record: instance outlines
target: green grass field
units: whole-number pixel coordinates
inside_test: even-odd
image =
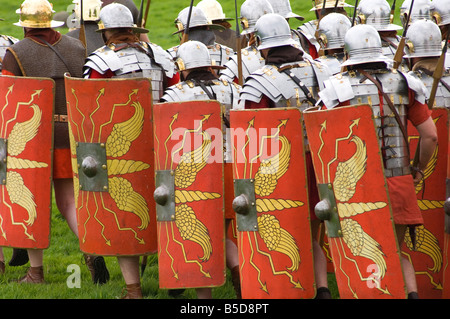
[[[6,274],[0,277],[0,299],[114,299],[121,296],[124,283],[116,258],[112,257],[105,258],[112,279],[103,286],[94,285],[83,259],[76,236],[70,230],[54,205],[52,214],[51,229],[51,244],[44,254],[44,267],[46,284],[40,285],[19,285],[13,281],[24,275],[28,266],[14,267],[7,266]],[[147,26],[150,40],[166,49],[178,44],[178,38],[171,33],[175,31],[173,21],[181,10],[189,5],[189,1],[171,0],[152,0]],[[10,35],[20,39],[24,36],[21,28],[13,25],[20,17],[14,12],[19,8],[22,1],[14,0],[3,1],[0,7],[0,18],[5,20],[0,22],[0,34]],[[167,291],[158,289],[158,272],[156,255],[149,257],[148,266],[141,281],[144,297],[150,299],[161,299],[170,298]],[[306,21],[314,18],[314,14],[310,11],[312,1],[306,0],[291,2],[293,12],[304,16]],[[227,276],[228,280],[224,286],[213,289],[213,298],[220,299],[234,299],[235,295],[229,276]],[[80,288],[69,288],[67,281],[71,274],[67,269],[73,265],[80,267],[81,273],[81,283]],[[234,17],[234,0],[221,0],[226,17]],[[55,12],[65,11],[72,1],[53,0]],[[328,275],[334,299],[339,297],[332,274]],[[195,290],[189,289],[179,298],[196,298]],[[5,260],[10,260],[11,248],[4,248]],[[294,19],[291,22],[292,27],[298,27],[302,23]],[[244,0],[238,0],[238,7],[242,4]],[[68,29],[60,29],[60,33],[65,33]],[[136,3],[139,7],[139,1],[135,0]],[[398,17],[395,21],[398,25]]]

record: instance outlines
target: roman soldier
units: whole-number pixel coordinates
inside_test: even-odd
[[[325,82],[325,89],[319,93],[321,100],[327,109],[333,109],[339,106],[369,105],[372,110],[378,135],[378,142],[382,157],[384,173],[386,180],[395,227],[395,231],[390,234],[397,234],[398,245],[401,245],[408,227],[414,227],[423,223],[421,212],[417,204],[414,186],[424,178],[423,171],[426,167],[436,146],[437,138],[436,127],[431,117],[431,112],[425,104],[426,94],[426,89],[423,84],[407,74],[395,70],[391,70],[387,67],[392,61],[382,53],[382,42],[377,30],[371,25],[358,25],[351,28],[347,33],[345,39],[345,48],[349,58],[341,65],[347,67],[348,71],[342,74],[335,75]],[[411,168],[408,145],[407,118],[417,129],[421,138],[418,162]],[[417,285],[413,266],[403,256],[400,263],[403,270],[408,298],[417,298]],[[388,216],[385,220],[389,224],[392,218]],[[348,213],[345,217],[355,216]],[[384,254],[387,247],[383,246]],[[387,231],[383,235],[386,239]],[[383,284],[376,287],[383,288]]]
[[[75,5],[74,14],[74,24],[78,26],[65,35],[79,39],[85,42],[86,47],[88,55],[97,49],[103,46],[104,42],[101,33],[95,32],[98,28],[98,24],[100,11],[103,3],[99,0],[74,0]],[[80,32],[83,32],[81,29],[80,22],[83,22],[84,32],[80,38]],[[83,1],[83,5],[81,7],[80,2]],[[82,8],[83,12],[80,12]]]
[[[242,108],[239,102],[240,85],[218,78],[214,69],[223,68],[214,64],[210,55],[210,49],[200,41],[190,40],[178,46],[176,64],[181,78],[181,82],[166,89],[162,99],[163,104],[157,106],[164,112],[167,108],[167,103],[216,100],[222,105],[223,119],[223,126],[220,128],[224,135],[223,148],[224,172],[225,176],[224,181],[225,229],[229,228],[234,216],[231,206],[232,194],[231,150],[229,138],[229,124],[230,110]],[[231,238],[226,238],[226,265],[230,269],[237,298],[241,298],[240,291],[238,256],[236,246]],[[165,287],[176,286],[180,283],[197,289],[198,298],[211,298],[211,288],[199,288],[206,285],[198,283],[202,280],[198,279],[197,283],[187,283],[184,275],[180,273],[178,283],[172,283],[161,274],[161,285]],[[224,228],[218,219],[209,220],[201,216],[210,209],[205,206],[197,212],[197,218],[209,229],[219,226],[219,230]],[[220,266],[213,267],[215,259],[220,261],[222,248],[216,245],[212,237],[211,238],[212,251],[216,253],[206,260],[211,266],[204,264],[207,268],[211,267],[216,268]],[[175,268],[183,265],[185,257],[177,256],[175,262]],[[161,251],[160,266],[160,271],[165,272],[164,258],[165,254]],[[165,238],[165,231],[159,234],[159,238]],[[214,232],[214,237],[220,236],[220,232]],[[197,106],[193,109],[185,111],[194,113]],[[194,272],[190,276],[194,278],[198,275]],[[204,278],[203,274],[199,273],[199,278]],[[209,230],[210,236],[213,236],[213,231]],[[175,250],[170,253],[176,257]],[[177,225],[177,212],[175,219]],[[163,122],[156,125],[162,126]],[[210,273],[215,273],[211,269]]]
[[[226,29],[221,25],[211,23],[208,19],[203,10],[195,6],[191,7],[187,7],[180,12],[175,20],[175,25],[178,30],[172,34],[178,34],[180,35],[184,33],[186,28],[190,28],[188,30],[189,40],[194,40],[199,41],[206,45],[209,49],[212,61],[219,66],[223,66],[234,53],[234,50],[231,48],[216,42],[216,37],[213,30],[218,29]],[[178,45],[167,50],[174,60],[176,59],[176,52],[179,46]],[[189,20],[189,25],[187,24]]]
[[[391,8],[389,4],[386,0],[375,0],[373,1],[362,1],[357,9],[357,19],[359,24],[365,24],[373,26],[379,33],[382,41],[383,54],[392,59],[395,55],[400,41],[400,37],[397,34],[398,29],[399,31],[403,27],[393,24],[393,17],[391,14]]]
[[[148,33],[148,30],[135,25],[130,10],[124,5],[117,3],[112,3],[102,8],[100,12],[100,28],[96,31],[101,32],[106,44],[88,56],[84,65],[84,78],[88,79],[129,78],[151,78],[152,96],[153,103],[159,102],[169,79],[173,77],[175,71],[173,62],[168,53],[156,44],[139,41],[139,33]],[[127,287],[127,293],[123,298],[142,298],[139,276],[139,256],[129,256],[123,252],[118,259]]]
[[[317,39],[324,54],[320,56],[317,60],[329,67],[331,74],[336,74],[341,72],[341,64],[345,61],[344,42],[345,33],[351,28],[351,23],[346,15],[338,13],[331,13],[320,19],[317,35]]]
[[[45,77],[54,79],[55,83],[54,145],[53,156],[53,180],[56,203],[60,211],[64,216],[73,232],[77,235],[76,212],[74,199],[67,115],[67,110],[65,101],[64,74],[67,72],[76,77],[81,77],[85,56],[85,48],[80,41],[61,34],[53,29],[64,23],[52,20],[53,12],[52,6],[47,0],[25,0],[19,9],[20,19],[15,25],[22,27],[26,37],[8,48],[3,61],[3,74],[18,76],[37,77]],[[43,261],[43,249],[27,249],[31,266],[27,274],[21,281],[26,282],[40,283],[44,282]],[[94,281],[98,283],[105,283],[109,278],[109,274],[102,257],[97,257],[97,263],[93,264],[94,257],[85,255],[88,267],[91,271]]]
[[[159,46],[153,43],[144,42],[140,41],[136,34],[147,33],[147,29],[136,27],[132,19],[132,16],[128,8],[123,5],[116,4],[103,11],[103,19],[101,18],[100,28],[96,30],[104,35],[111,35],[105,41],[105,45],[97,50],[87,57],[84,69],[84,78],[91,78],[134,77],[147,77],[152,79],[153,100],[155,104],[159,101],[168,82],[173,76],[175,71],[173,62],[169,55]]]
[[[408,20],[408,16],[410,15],[409,20],[409,25],[415,21],[422,19],[431,20],[431,12],[430,10],[432,1],[428,0],[420,0],[414,1],[412,13],[410,9],[412,1],[410,0],[405,0],[402,4],[400,8],[400,18],[403,28],[407,27],[406,24]]]
[[[252,73],[264,65],[265,61],[257,47],[255,32],[255,24],[260,17],[265,14],[274,12],[270,3],[266,0],[246,0],[241,6],[240,10],[242,30],[241,35],[246,38],[248,45],[247,47],[242,49],[242,78],[243,82]],[[239,68],[237,55],[233,55],[224,66],[226,68],[219,71],[220,77],[229,81],[233,81],[237,83],[239,80]]]
[[[19,40],[13,37],[5,35],[0,35],[0,75],[2,72],[2,61],[4,56],[6,52],[7,47],[8,47],[15,43],[19,41]],[[5,269],[3,250],[0,247],[0,273],[4,273]],[[0,19],[1,22],[4,19]],[[28,260],[28,257],[26,257],[26,260]],[[23,255],[26,255],[26,251],[25,254]]]
[[[226,29],[214,29],[213,31],[216,36],[216,42],[224,45],[236,51],[237,49],[236,37],[236,33],[233,29],[229,21],[233,20],[233,18],[229,18],[224,14],[223,9],[219,1],[215,0],[202,0],[195,6],[201,9],[205,14],[212,24],[222,25]]]
[[[264,14],[257,22],[255,28],[260,43],[258,47],[267,64],[251,74],[247,79],[242,89],[241,98],[244,102],[246,109],[293,107],[303,110],[315,104],[323,79],[330,75],[328,68],[317,62],[313,62],[303,59],[303,53],[298,44],[292,37],[289,25],[285,18],[277,13]],[[316,238],[320,223],[313,213],[315,203],[319,200],[311,163],[309,161],[309,154],[307,150],[305,156],[308,164],[306,165],[312,233],[315,260],[314,264],[318,298],[331,297],[327,287],[326,268],[326,260]],[[308,145],[306,136],[303,144]]]
[[[348,16],[345,8],[353,7],[345,2],[344,0],[335,1],[333,0],[314,0],[314,5],[311,11],[314,11],[316,15],[316,19],[307,22],[300,26],[297,30],[301,37],[300,38],[304,51],[308,54],[315,59],[319,56],[320,45],[317,41],[316,34],[319,22],[322,18],[328,14],[333,12],[338,13]]]
[[[19,40],[13,37],[5,35],[0,35],[0,73],[1,75],[2,68],[2,64],[3,58],[6,52],[7,47],[8,47],[15,43],[19,41]],[[0,19],[1,22],[4,19]]]
[[[449,5],[448,0],[434,0],[431,4],[430,9],[433,21],[438,25],[441,30],[442,38],[443,41],[448,40],[449,27],[450,21],[450,9]],[[450,68],[450,53],[448,50],[446,54],[445,64],[445,68]],[[449,42],[445,43],[448,47]]]
[[[409,48],[409,53],[403,57],[408,61],[411,70],[410,75],[424,83],[427,89],[426,103],[432,111],[432,117],[436,124],[438,135],[438,145],[426,169],[423,181],[416,186],[417,199],[423,214],[424,222],[423,226],[416,229],[415,238],[420,238],[413,250],[411,245],[406,245],[405,251],[409,253],[411,261],[418,273],[427,272],[427,276],[418,276],[417,280],[420,293],[424,298],[440,298],[444,291],[437,291],[430,282],[428,277],[433,275],[433,281],[446,283],[443,277],[445,269],[441,268],[443,256],[447,257],[448,252],[444,243],[447,239],[442,225],[446,224],[442,206],[438,205],[423,205],[424,203],[440,201],[444,202],[446,195],[445,190],[441,187],[445,182],[447,168],[448,114],[450,106],[450,74],[448,69],[444,69],[444,63],[445,53],[442,48],[441,32],[437,24],[430,20],[420,19],[410,24],[406,38],[406,44]],[[412,130],[410,134],[410,149],[420,144],[416,132]],[[435,266],[430,267],[430,257]]]

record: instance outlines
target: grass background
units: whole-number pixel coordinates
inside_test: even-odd
[[[42,285],[23,284],[19,285],[13,281],[24,275],[28,266],[12,267],[7,266],[5,275],[0,276],[0,298],[7,299],[114,299],[120,297],[125,285],[116,258],[112,257],[105,258],[111,277],[110,281],[105,285],[99,286],[93,284],[79,248],[78,240],[68,227],[65,221],[58,211],[55,205],[53,205],[51,225],[51,245],[44,253],[44,268],[46,284]],[[150,40],[166,49],[178,44],[178,38],[171,33],[175,31],[173,22],[181,10],[189,5],[190,1],[186,0],[152,0],[147,25]],[[171,298],[166,290],[159,290],[158,285],[158,278],[157,255],[149,256],[148,265],[141,281],[144,298],[153,299],[162,299]],[[0,6],[0,18],[5,20],[0,22],[0,34],[13,36],[19,39],[23,38],[22,28],[12,25],[20,18],[15,12],[23,1],[13,0],[4,0]],[[306,21],[316,18],[311,10],[312,2],[307,0],[291,1],[292,11],[304,17]],[[72,264],[79,265],[81,272],[81,288],[68,288],[66,281],[71,273],[67,272],[67,267]],[[235,296],[228,272],[227,281],[224,286],[213,289],[213,298],[220,299],[233,299]],[[234,0],[221,0],[221,4],[227,17],[235,17]],[[72,1],[52,0],[55,12],[66,11]],[[334,298],[339,298],[333,275],[329,274],[330,287]],[[178,298],[197,298],[194,289],[188,289]],[[12,248],[4,248],[5,260],[9,261],[12,252]],[[290,24],[294,29],[302,23],[295,19],[291,19]],[[67,33],[66,27],[58,30],[62,33]],[[400,24],[398,13],[394,22]],[[238,8],[244,0],[237,0]],[[134,0],[138,8],[140,2]],[[235,26],[235,20],[231,23]],[[350,16],[353,11],[349,10]],[[199,0],[193,3],[197,4]]]

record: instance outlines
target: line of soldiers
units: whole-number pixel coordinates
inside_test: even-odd
[[[117,256],[126,285],[126,298],[142,298],[139,268],[140,256],[158,252],[161,289],[196,288],[198,298],[212,298],[212,287],[223,284],[226,263],[231,272],[237,298],[331,298],[327,277],[327,261],[323,248],[324,219],[335,259],[336,252],[345,254],[344,243],[354,259],[367,258],[377,265],[376,278],[382,282],[391,266],[386,266],[387,246],[401,247],[406,237],[416,242],[416,229],[425,223],[416,199],[416,186],[422,183],[439,140],[432,109],[450,106],[448,65],[438,64],[448,42],[449,0],[405,1],[400,9],[404,35],[398,36],[399,27],[393,24],[393,8],[384,0],[362,1],[355,7],[343,1],[313,1],[317,20],[305,22],[296,30],[291,29],[288,19],[302,17],[293,13],[288,0],[245,0],[240,9],[241,39],[223,44],[233,34],[219,3],[214,0],[204,0],[181,11],[175,21],[181,44],[166,50],[148,40],[143,19],[132,15],[133,1],[75,1],[82,28],[63,35],[53,29],[60,24],[53,20],[52,5],[46,0],[26,0],[21,4],[19,26],[24,28],[24,40],[2,37],[2,75],[52,78],[55,82],[54,145],[52,176],[57,206],[78,238],[95,283],[105,283],[109,276],[102,256]],[[158,157],[157,144],[164,142],[158,134],[165,113],[170,114],[172,105],[179,112],[168,118],[170,130],[165,142],[167,147],[175,122],[182,123],[182,111],[187,120],[210,101],[220,102],[219,130],[227,132],[222,140],[224,165],[219,167],[219,174],[204,178],[202,183],[223,184],[224,192],[194,192],[188,188],[207,165],[202,153],[212,142],[204,132],[199,155],[195,150],[182,156],[176,169],[158,170],[155,163],[154,206],[140,207],[137,182],[133,193],[125,193],[125,185],[110,177],[108,187],[115,204],[114,208],[104,209],[110,217],[121,211],[134,213],[119,217],[124,226],[138,216],[142,222],[127,240],[120,228],[104,248],[98,248],[103,232],[80,213],[89,203],[82,174],[93,174],[88,162],[78,162],[78,170],[72,165],[74,144],[81,144],[70,108],[84,94],[76,95],[74,79],[84,79],[85,95],[95,102],[98,91],[91,92],[88,85],[93,78],[118,89],[110,93],[113,112],[104,121],[111,125],[124,81],[112,82],[115,78],[128,80],[147,78],[151,83],[151,99],[154,109],[154,157]],[[308,119],[342,108],[369,104],[376,131],[377,148],[386,181],[381,187],[387,195],[392,214],[385,222],[381,236],[396,238],[383,246],[377,243],[377,238],[338,221],[338,235],[332,235],[329,209],[321,209],[324,203],[316,147],[323,132],[316,134]],[[298,171],[305,171],[302,185],[290,180],[293,152],[271,169],[274,160],[261,160],[267,171],[249,178],[259,184],[250,197],[247,186],[237,187],[240,167],[235,162],[238,151],[229,129],[236,128],[239,116],[258,114],[270,121],[270,109],[302,111],[308,117],[297,122],[301,145]],[[350,283],[351,297],[370,298],[392,296],[396,298],[419,298],[414,265],[396,251],[397,269],[404,280],[399,293],[392,287],[369,287],[368,279],[359,273],[360,281],[370,292]],[[302,201],[308,204],[269,198],[273,191],[264,193],[261,176],[273,179],[273,189],[291,183],[307,189]],[[27,249],[31,267],[21,282],[44,283],[43,248],[15,245],[5,241],[1,245]],[[117,126],[110,135],[122,135],[115,147],[119,148],[138,139],[148,114],[137,121],[139,99],[130,109],[137,110],[127,126]],[[407,121],[417,129],[420,140],[417,159],[411,166]],[[369,164],[359,155],[359,173],[349,168],[354,180],[344,188],[354,193]],[[278,139],[286,152],[288,143],[281,133],[291,122],[283,121],[274,135],[262,139]],[[197,155],[201,160],[198,168],[180,169],[187,159],[195,160]],[[339,279],[337,260],[334,266],[341,297],[348,297],[341,285],[350,279]],[[206,204],[195,213],[188,204],[204,198]],[[212,214],[218,204],[214,200],[222,196],[222,215]],[[201,129],[214,122],[211,115],[200,120]],[[242,222],[249,217],[255,231],[247,231]],[[291,229],[298,223],[308,225],[308,232]],[[299,217],[282,217],[295,209]],[[106,154],[113,157],[113,146],[107,146]],[[191,127],[189,135],[204,131]],[[153,181],[145,180],[142,174],[147,191]],[[189,183],[180,181],[194,173]],[[10,194],[10,204],[20,205]],[[352,271],[342,266],[345,276]],[[12,225],[4,231],[18,231]],[[170,211],[167,221],[162,212]],[[132,242],[141,235],[145,240]],[[346,14],[350,7],[354,16]],[[394,60],[400,51],[400,61]],[[106,218],[98,223],[105,226]]]

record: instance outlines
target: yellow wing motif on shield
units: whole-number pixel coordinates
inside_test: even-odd
[[[255,193],[260,196],[269,196],[275,189],[277,185],[278,181],[287,171],[289,166],[291,146],[289,142],[285,136],[280,136],[279,139],[281,143],[281,148],[278,154],[267,159],[262,160],[259,168],[255,176]]]

